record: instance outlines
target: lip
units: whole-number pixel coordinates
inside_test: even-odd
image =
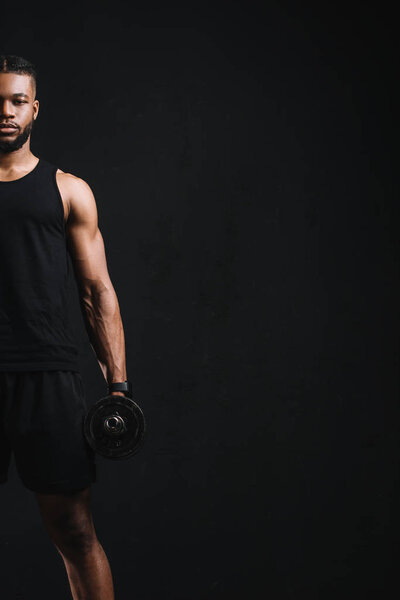
[[[19,130],[15,127],[9,126],[1,126],[0,124],[0,134],[4,134],[8,135],[18,131]]]

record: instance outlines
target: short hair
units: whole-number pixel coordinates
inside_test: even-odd
[[[37,75],[35,66],[29,61],[22,57],[14,55],[4,54],[0,54],[0,73],[7,73],[7,72],[20,74],[27,75],[31,76],[33,83],[33,88],[36,96],[36,91]]]

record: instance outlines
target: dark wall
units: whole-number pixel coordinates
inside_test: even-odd
[[[235,597],[287,599],[381,598],[390,584],[398,590],[395,514],[398,506],[398,199],[395,176],[395,17],[381,3],[305,7],[298,3],[268,3],[263,11],[250,6],[218,8],[166,6],[128,9],[123,3],[70,4],[60,13],[39,8],[27,14],[12,10],[0,25],[0,49],[28,57],[38,65],[41,112],[33,133],[32,152],[85,179],[95,192],[111,277],[118,295],[126,334],[128,373],[147,418],[149,431],[145,446],[132,460],[117,464],[98,458],[98,481],[93,488],[93,510],[97,531],[112,566],[118,600],[215,600]],[[1,493],[0,549],[6,598],[70,598],[62,563],[44,532],[31,492],[24,490],[14,470]],[[81,351],[82,370],[90,403],[105,393],[103,377],[87,341],[72,281],[72,313]]]

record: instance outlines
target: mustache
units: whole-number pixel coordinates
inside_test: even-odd
[[[9,127],[19,129],[19,125],[18,127],[15,123],[4,122],[0,122],[0,127]]]

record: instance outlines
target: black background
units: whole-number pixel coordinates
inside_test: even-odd
[[[40,113],[33,132],[32,152],[87,181],[95,193],[111,278],[118,295],[125,330],[128,373],[150,427],[145,446],[133,460],[116,463],[98,458],[98,481],[93,488],[93,511],[97,532],[112,566],[117,600],[189,600],[243,598],[303,599],[374,598],[399,593],[397,566],[398,529],[394,522],[398,507],[398,197],[394,170],[398,136],[396,131],[397,24],[383,3],[314,4],[266,3],[262,9],[249,5],[131,6],[116,2],[96,2],[22,11],[3,6],[0,27],[0,51],[23,55],[38,65]],[[12,464],[9,483],[1,489],[0,555],[2,563],[2,592],[7,599],[70,599],[63,563],[43,529],[33,495],[23,488]],[[90,404],[105,393],[103,377],[85,334],[73,281],[70,306],[80,346],[82,371]]]

